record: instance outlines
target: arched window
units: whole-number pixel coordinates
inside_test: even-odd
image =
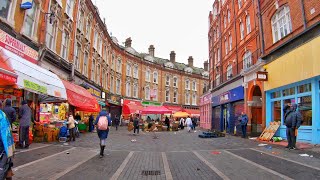
[[[145,98],[146,100],[150,100],[150,88],[149,87],[145,87]]]
[[[242,40],[244,37],[244,26],[242,22],[240,22],[240,39]]]
[[[156,83],[157,85],[158,81],[158,73],[155,71],[153,74],[153,83]]]
[[[252,55],[251,51],[248,51],[244,54],[243,59],[243,69],[247,69],[247,68],[251,67],[252,63]]]
[[[281,39],[290,33],[291,33],[292,29],[290,14],[290,10],[288,6],[283,6],[283,7],[279,9],[277,13],[273,16],[271,21],[273,36],[273,41],[274,43]]]
[[[231,79],[232,77],[232,73],[233,69],[232,71],[232,65],[228,65],[230,66],[227,66],[227,80]]]

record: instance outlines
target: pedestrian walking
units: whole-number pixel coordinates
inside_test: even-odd
[[[242,138],[246,138],[247,125],[248,121],[248,116],[243,112],[242,111],[240,118],[240,122],[242,133]]]
[[[136,114],[136,116],[134,120],[133,119],[134,133],[135,135],[136,131],[138,135],[139,133],[139,114]]]
[[[195,118],[192,118],[192,130],[195,130],[196,128],[196,124],[197,122]]]
[[[12,162],[12,158],[14,150],[14,142],[11,130],[10,123],[5,114],[1,109],[0,112],[0,154],[1,152],[0,159],[0,179],[12,179],[13,174],[12,169],[13,164]]]
[[[179,123],[180,127],[180,129],[182,129],[183,130],[185,125],[185,121],[184,118],[181,118]]]
[[[193,127],[192,121],[189,115],[188,118],[187,117],[185,124],[186,122],[188,132],[191,132],[192,125]]]
[[[117,132],[118,128],[119,124],[120,124],[120,120],[118,116],[119,115],[115,115],[115,119],[114,119],[116,130]]]
[[[294,118],[296,118],[296,122],[294,135],[292,143],[292,148],[290,149],[295,149],[293,150],[297,149],[296,145],[296,141],[298,133],[298,129],[301,125],[303,123],[303,119],[301,114],[299,110],[298,112],[297,106],[298,108],[297,104],[292,104],[292,109],[295,114]]]
[[[302,119],[300,114],[296,112],[297,107],[296,104],[292,104],[290,107],[290,105],[286,105],[284,108],[285,116],[285,122],[284,120],[286,127],[286,133],[288,144],[286,147],[286,148],[295,150],[296,148],[296,136],[295,132],[298,126],[299,127],[300,127]]]
[[[69,132],[69,141],[75,141],[75,120],[71,112],[70,113],[68,119],[68,123],[67,121]]]
[[[16,111],[12,106],[12,104],[11,99],[6,99],[5,104],[5,108],[4,106],[3,111],[6,115],[9,121],[11,126],[12,126],[12,124],[15,120],[16,122]]]
[[[106,144],[106,139],[108,138],[109,128],[108,126],[111,125],[111,119],[106,110],[103,109],[99,114],[96,119],[95,123],[93,123],[97,126],[97,130],[98,136],[100,140],[100,157],[101,159],[104,155],[104,151]]]
[[[168,117],[169,116],[166,116],[165,121],[165,123],[167,127],[167,131],[171,130],[170,129],[170,121]]]
[[[93,126],[94,117],[92,113],[89,117],[89,132],[92,132],[94,129],[94,124]]]
[[[19,110],[20,125],[19,130],[19,144],[21,148],[28,148],[29,146],[29,126],[30,128],[31,118],[32,114],[31,109],[28,105],[26,100],[23,100],[21,104],[21,106]]]

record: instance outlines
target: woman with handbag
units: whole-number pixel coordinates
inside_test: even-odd
[[[13,164],[11,159],[13,155],[14,149],[14,141],[12,135],[10,123],[7,118],[5,114],[1,109],[0,111],[0,159],[0,179],[12,179],[13,174],[12,169]]]

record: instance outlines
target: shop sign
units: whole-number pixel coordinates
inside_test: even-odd
[[[91,95],[95,96],[93,97],[101,98],[102,94],[101,96],[101,91],[93,86],[87,83],[85,83],[81,85],[86,88],[88,92],[89,91],[91,94]]]
[[[23,94],[22,90],[16,89],[13,90],[13,95],[17,97],[22,97]]]
[[[5,80],[9,82],[16,83],[17,82],[17,78],[6,74],[1,72],[0,73],[0,79]]]
[[[159,102],[143,101],[142,100],[142,105],[147,106],[160,106],[163,105]]]
[[[227,103],[244,99],[244,88],[241,86],[238,87],[233,89],[232,89],[226,92],[221,94],[218,96],[212,97],[212,105],[214,106]]]
[[[120,105],[121,104],[121,100],[120,96],[119,96],[108,94],[108,98],[107,99],[108,103],[115,104],[116,105]]]
[[[101,94],[101,98],[104,99],[105,99],[105,92],[102,92]]]
[[[54,96],[57,97],[61,97],[61,92],[59,91],[54,91]]]
[[[24,59],[25,59],[33,63],[37,63],[38,59],[38,52],[25,44],[18,40],[1,30],[0,31],[0,47],[2,47],[16,54]]]
[[[24,87],[28,89],[32,90],[45,94],[47,94],[47,87],[39,85],[39,84],[29,81],[25,79],[24,80]]]
[[[268,81],[268,72],[262,71],[258,71],[257,74],[257,80],[260,81]]]
[[[208,94],[200,98],[200,105],[207,104],[211,102],[212,94]]]
[[[20,7],[22,9],[31,9],[32,8],[33,0],[22,0]]]

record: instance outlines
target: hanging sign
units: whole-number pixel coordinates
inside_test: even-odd
[[[22,0],[20,7],[22,9],[31,9],[32,8],[33,0]]]
[[[268,81],[268,72],[262,71],[258,71],[257,74],[257,80],[260,81]]]

